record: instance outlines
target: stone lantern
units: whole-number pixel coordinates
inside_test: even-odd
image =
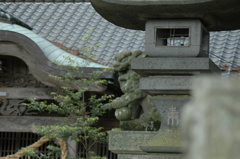
[[[191,86],[193,78],[198,75],[213,73],[220,74],[220,70],[209,58],[209,31],[240,29],[240,22],[236,19],[240,13],[240,2],[236,0],[173,0],[169,1],[165,0],[107,0],[92,0],[91,2],[96,10],[105,18],[116,25],[131,29],[146,30],[145,49],[146,57],[132,59],[131,64],[131,69],[141,75],[139,86],[141,90],[152,96],[151,101],[156,106],[161,117],[161,126],[158,132],[155,136],[150,137],[149,133],[145,132],[146,137],[142,131],[139,136],[130,141],[136,141],[136,144],[125,144],[126,146],[133,145],[134,149],[124,147],[122,143],[116,144],[118,148],[111,147],[114,151],[119,153],[119,159],[132,159],[136,158],[145,159],[178,159],[182,158],[181,127],[181,111],[184,106],[191,99]],[[118,133],[110,135],[110,146],[117,137],[123,139],[126,138],[130,139],[129,135],[138,132],[116,132]]]

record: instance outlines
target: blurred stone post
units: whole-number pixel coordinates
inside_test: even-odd
[[[193,98],[189,104],[185,108],[182,121],[182,127],[184,136],[186,151],[186,159],[239,159],[240,153],[240,79],[231,79],[225,80],[218,78],[209,77],[207,78],[200,78],[196,80],[193,85]]]

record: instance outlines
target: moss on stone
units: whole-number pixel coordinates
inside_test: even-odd
[[[168,129],[164,129],[162,130],[160,129],[159,133],[152,138],[148,143],[147,146],[158,146],[175,147],[180,147],[181,145],[181,134],[180,129],[174,128],[170,128]]]

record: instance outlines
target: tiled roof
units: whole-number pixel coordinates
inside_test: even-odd
[[[4,20],[9,21],[14,24],[17,24],[21,26],[25,27],[31,30],[33,29],[26,24],[13,16],[0,8],[0,20]]]
[[[121,50],[138,50],[136,49],[144,50],[144,40],[145,36],[143,31],[130,30],[113,25],[101,17],[93,8],[90,3],[60,4],[41,3],[31,4],[15,3],[17,4],[1,4],[0,8],[4,9],[32,27],[34,32],[51,41],[63,44],[66,47],[81,51],[81,48],[89,46],[95,46],[99,44],[99,47],[95,47],[93,51],[96,55],[96,59],[99,63],[103,63],[108,65],[112,65],[114,61],[114,55]],[[240,66],[240,30],[235,31],[213,32],[212,31],[210,41],[210,58],[219,66],[227,65],[229,69]],[[84,39],[88,34],[88,38]]]
[[[88,67],[99,68],[105,68],[107,67],[93,62],[90,62],[86,60],[79,57],[77,57],[66,52],[53,44],[47,40],[41,37],[35,33],[30,30],[18,25],[14,24],[10,24],[2,22],[0,22],[1,29],[0,30],[14,32],[19,34],[25,36],[30,39],[36,44],[37,44],[49,61],[55,62],[61,65],[72,66]]]
[[[20,3],[12,4],[1,4],[0,7],[10,13],[17,17],[27,24],[32,27],[34,32],[49,40],[54,42],[61,43],[66,47],[74,49],[78,49],[82,52],[85,52],[80,48],[85,48],[95,46],[93,50],[96,56],[95,58],[99,63],[103,64],[112,65],[114,58],[114,54],[122,50],[129,50],[144,49],[144,32],[136,31],[118,27],[108,22],[99,15],[92,7],[90,3],[62,4],[37,3],[35,4],[18,4]]]
[[[229,69],[240,66],[240,30],[236,30],[234,31],[229,31],[215,32],[211,32],[210,41],[210,57],[218,66],[229,65]]]

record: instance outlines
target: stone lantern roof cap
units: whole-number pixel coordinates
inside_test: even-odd
[[[145,24],[148,19],[200,19],[204,24],[206,28],[210,31],[223,31],[240,29],[240,22],[238,18],[240,14],[240,0],[127,0],[90,0],[95,9],[100,14],[106,19],[116,25],[130,29],[145,30]]]

